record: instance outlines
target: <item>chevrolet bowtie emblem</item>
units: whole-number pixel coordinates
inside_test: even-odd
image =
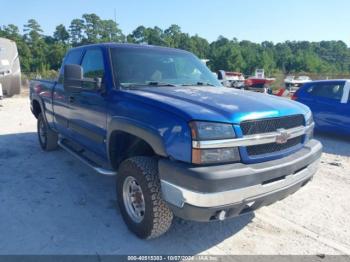
[[[278,136],[277,134],[276,139],[276,143],[279,144],[285,144],[288,140],[290,138],[290,134],[288,134],[288,133],[285,129],[281,128],[283,129],[277,129]]]

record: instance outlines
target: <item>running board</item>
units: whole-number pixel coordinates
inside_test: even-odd
[[[102,175],[111,176],[113,176],[117,174],[115,171],[108,169],[106,169],[100,166],[96,163],[90,159],[80,154],[73,149],[69,147],[70,146],[64,144],[64,139],[59,139],[58,144],[59,146],[77,158],[85,164],[96,171],[98,173]]]

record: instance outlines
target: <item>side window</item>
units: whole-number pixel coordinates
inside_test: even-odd
[[[82,52],[82,50],[80,49],[76,50],[73,50],[68,52],[62,64],[59,76],[58,82],[61,83],[63,82],[64,66],[64,65],[69,64],[75,64],[79,65],[81,60]]]
[[[91,79],[95,78],[99,78],[103,79],[104,75],[104,63],[102,51],[99,49],[90,49],[92,50],[88,50],[85,54],[81,65],[83,69],[84,78],[91,78]]]
[[[69,51],[69,55],[68,53],[66,60],[65,58],[64,64],[80,64],[80,62],[82,54],[82,50],[74,50],[70,52]]]
[[[313,96],[323,97],[326,98],[340,101],[343,95],[344,84],[342,83],[321,83],[310,86],[306,91]]]

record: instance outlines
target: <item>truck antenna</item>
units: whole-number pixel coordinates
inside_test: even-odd
[[[114,8],[114,19],[115,23],[117,23],[116,16],[116,8]]]

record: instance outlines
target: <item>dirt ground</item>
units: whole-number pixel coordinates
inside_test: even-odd
[[[116,206],[115,178],[100,176],[63,150],[47,153],[43,152],[39,146],[36,133],[36,121],[30,111],[28,97],[22,96],[0,101],[4,105],[0,109],[0,222],[0,254],[188,254],[350,254],[350,141],[343,139],[321,135],[316,136],[325,145],[320,169],[312,181],[295,194],[271,206],[263,208],[254,213],[223,222],[205,223],[197,223],[176,219],[170,231],[161,238],[149,241],[140,240],[128,231]]]

